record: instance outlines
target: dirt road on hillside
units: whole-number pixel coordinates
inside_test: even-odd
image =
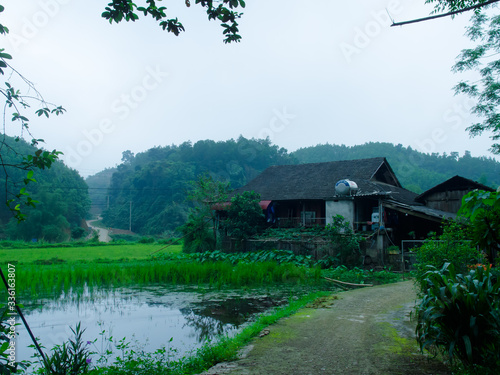
[[[269,328],[269,334],[255,339],[243,352],[242,358],[234,362],[219,364],[202,375],[228,374],[235,375],[265,375],[269,374],[298,375],[334,374],[353,375],[419,375],[430,374],[437,375],[452,374],[443,364],[436,360],[429,360],[420,353],[414,334],[415,323],[410,320],[410,313],[415,305],[416,295],[413,282],[407,282],[361,289],[340,293],[320,304],[319,308],[306,307],[293,316],[282,320]]]
[[[102,220],[102,218],[97,218],[99,219],[92,220],[88,220],[87,222],[87,226],[92,230],[96,230],[98,233],[99,242],[109,242],[113,239],[109,236],[109,230],[104,228],[98,227],[93,226],[92,223],[96,221]]]

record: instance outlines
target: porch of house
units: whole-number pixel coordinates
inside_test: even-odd
[[[325,226],[327,222],[325,207],[324,201],[314,200],[298,200],[296,201],[274,201],[267,207],[266,214],[266,220],[271,226],[281,228],[289,228]]]

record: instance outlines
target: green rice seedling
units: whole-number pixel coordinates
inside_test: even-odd
[[[208,284],[215,285],[219,288],[226,286],[236,287],[254,285],[262,285],[287,282],[298,283],[305,283],[312,282],[309,275],[311,271],[307,268],[288,263],[279,264],[275,261],[231,264],[230,262],[214,262],[170,261],[153,260],[155,261],[132,261],[104,263],[70,263],[43,265],[25,265],[18,270],[16,284],[19,292],[29,292],[33,294],[44,291],[61,291],[86,285],[90,288],[99,287],[138,285],[146,285],[151,283],[180,284]]]

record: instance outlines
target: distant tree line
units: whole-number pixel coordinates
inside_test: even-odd
[[[438,154],[440,153],[425,154],[409,147],[404,147],[400,144],[396,145],[389,143],[370,142],[362,145],[351,146],[324,144],[300,149],[290,154],[300,163],[309,163],[367,158],[385,156],[403,187],[417,193],[421,193],[453,176],[457,175],[474,180],[488,186],[496,188],[500,185],[500,163],[490,157],[472,157],[468,150],[462,156],[457,152]]]

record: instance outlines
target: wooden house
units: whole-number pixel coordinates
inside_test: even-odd
[[[254,191],[260,194],[262,200],[260,203],[265,212],[269,225],[280,227],[325,225],[331,223],[334,215],[342,215],[351,225],[353,229],[359,232],[373,233],[373,248],[379,251],[392,244],[399,246],[404,239],[423,239],[431,232],[439,231],[443,220],[454,218],[456,212],[449,212],[428,206],[416,200],[417,194],[403,188],[385,157],[294,165],[271,166],[242,188],[236,190],[234,194],[246,191]]]
[[[425,205],[426,206],[431,208],[448,212],[457,213],[460,208],[462,202],[462,198],[468,193],[476,189],[490,191],[494,191],[494,189],[469,179],[457,175],[437,185],[426,191],[415,198],[416,201]]]

